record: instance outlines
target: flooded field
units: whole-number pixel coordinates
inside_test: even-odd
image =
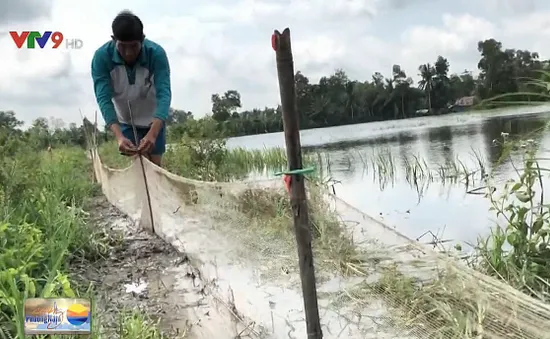
[[[318,152],[323,161],[324,174],[340,182],[334,186],[338,196],[370,215],[395,228],[414,240],[429,231],[441,238],[464,242],[475,242],[478,236],[486,234],[495,222],[495,214],[489,211],[490,203],[482,194],[471,194],[474,189],[484,187],[484,174],[489,174],[500,183],[516,176],[513,164],[521,160],[519,151],[503,158],[503,147],[496,142],[504,133],[512,137],[521,135],[538,143],[541,157],[550,151],[550,133],[543,129],[550,120],[550,108],[546,106],[485,112],[474,112],[436,117],[428,117],[301,131],[302,145],[312,152]],[[282,132],[228,139],[228,147],[260,148],[284,147],[284,137]],[[442,173],[441,167],[452,163],[458,166],[457,171],[472,172],[467,181],[463,177],[453,178],[452,170],[448,168]],[[426,235],[426,241],[432,239]]]

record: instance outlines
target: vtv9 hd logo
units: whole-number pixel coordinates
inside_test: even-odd
[[[83,45],[82,39],[66,38],[60,31],[46,31],[42,33],[35,31],[24,31],[20,32],[14,31],[10,31],[9,33],[17,48],[22,49],[26,41],[26,49],[35,49],[37,44],[43,50],[47,45],[54,49],[56,49],[65,44],[66,49],[81,49]],[[48,44],[49,41],[52,42]]]

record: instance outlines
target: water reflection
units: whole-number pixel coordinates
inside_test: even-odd
[[[410,156],[415,144],[418,142],[418,135],[414,133],[408,132],[401,132],[398,136],[398,150],[399,158],[395,161],[396,165],[400,168],[405,168],[407,156]]]
[[[509,133],[511,124],[511,119],[506,119],[509,121],[504,121],[504,119],[495,118],[482,123],[482,131],[485,147],[486,157],[490,164],[494,166],[501,160],[502,154],[503,149],[501,144],[493,142],[495,140],[500,140],[502,132]],[[507,125],[506,131],[505,132],[504,125]]]
[[[497,117],[483,122],[481,126],[485,147],[485,155],[494,173],[501,176],[508,172],[511,168],[510,160],[517,161],[518,153],[507,154],[502,142],[502,133],[508,134],[508,138],[516,138],[520,137],[524,139],[531,139],[539,143],[544,134],[544,128],[549,120],[546,114],[538,115],[531,115],[519,117]]]
[[[419,136],[411,132],[394,132],[387,135],[361,139],[360,140],[346,141],[322,145],[304,146],[304,150],[321,150],[328,151],[337,150],[360,149],[364,150],[369,149],[377,148],[379,147],[384,148],[390,145],[398,143],[401,144],[409,144],[415,142]]]
[[[432,164],[448,164],[454,162],[453,141],[453,128],[449,126],[442,127],[436,128],[431,128],[426,132],[427,140],[426,146],[429,148],[428,154],[428,158]],[[437,145],[437,147],[433,147],[432,145]]]

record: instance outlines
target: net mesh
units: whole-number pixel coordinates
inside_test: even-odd
[[[323,188],[308,183],[308,194],[314,241],[315,261],[324,338],[550,338],[550,306],[522,293],[500,281],[477,272],[459,260],[408,238],[363,213]],[[281,179],[251,182],[203,182],[177,176],[143,159],[143,164],[149,187],[153,220],[150,220],[141,165],[137,158],[127,169],[112,169],[102,164],[98,149],[90,150],[96,177],[110,202],[146,228],[154,224],[155,233],[198,261],[202,276],[217,281],[218,291],[231,290],[229,297],[220,292],[220,299],[229,300],[248,327],[250,336],[284,338],[304,337],[305,333],[296,248],[288,198]]]

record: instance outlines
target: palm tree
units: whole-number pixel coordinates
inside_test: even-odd
[[[392,71],[393,75],[393,80],[395,84],[395,89],[400,98],[401,103],[401,107],[402,117],[406,119],[405,106],[405,97],[409,89],[410,84],[412,80],[406,77],[406,73],[402,69],[400,65],[393,65]]]
[[[399,110],[397,105],[396,100],[397,93],[394,79],[390,78],[386,78],[385,81],[385,97],[386,99],[383,105],[383,109],[384,108],[391,104],[391,106],[393,109],[393,113],[394,113],[393,117],[395,120],[398,116]]]
[[[346,98],[346,111],[350,112],[351,114],[351,119],[353,123],[354,117],[354,107],[356,99],[355,94],[356,82],[354,81],[348,81],[345,86]]]
[[[432,108],[431,99],[431,94],[433,86],[433,79],[435,74],[435,70],[433,66],[428,63],[419,66],[419,70],[421,78],[419,82],[419,88],[427,93],[428,99],[428,108],[430,112]]]

